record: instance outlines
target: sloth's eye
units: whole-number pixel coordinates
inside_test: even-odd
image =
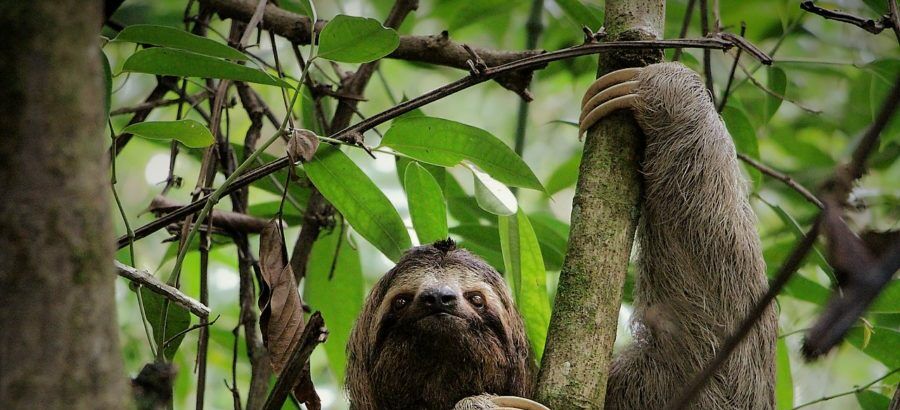
[[[477,293],[475,293],[468,295],[467,298],[472,305],[477,308],[480,309],[484,307],[484,298],[481,294]]]
[[[395,311],[398,311],[403,309],[408,305],[410,300],[409,296],[403,295],[396,297],[393,302],[392,306]]]

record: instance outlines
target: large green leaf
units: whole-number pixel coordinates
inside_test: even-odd
[[[381,144],[423,162],[448,167],[454,166],[465,160],[472,162],[495,179],[507,185],[543,190],[540,182],[525,162],[500,140],[484,130],[464,124],[444,119],[432,117],[414,117],[396,120],[386,134]]]
[[[112,89],[112,73],[110,64],[107,56],[105,52],[101,51],[103,73],[104,85],[104,118],[108,118],[110,111],[111,107]]]
[[[392,29],[384,27],[380,22],[372,18],[356,17],[344,15],[338,15],[326,24],[319,36],[319,47],[317,57],[348,63],[363,63],[373,61],[383,57],[394,51],[399,46],[399,35]]]
[[[784,338],[778,338],[776,344],[776,410],[788,410],[793,409],[793,386],[790,361],[789,352]]]
[[[525,322],[526,331],[538,362],[540,362],[544,347],[551,313],[546,282],[546,274],[539,244],[528,218],[521,209],[515,215],[498,217],[500,238],[505,268],[508,277],[511,281],[516,302]]]
[[[869,312],[886,313],[900,313],[900,280],[893,280],[883,289],[881,293],[868,310]]]
[[[759,150],[757,137],[754,129],[746,115],[741,110],[730,105],[727,105],[721,113],[730,135],[732,136],[737,152],[744,154],[754,159],[759,159]],[[755,187],[759,187],[762,180],[762,175],[759,170],[748,166],[745,168],[753,181]]]
[[[167,26],[144,24],[129,25],[120,32],[114,40],[172,48],[189,51],[207,56],[218,57],[241,61],[247,60],[246,56],[239,51],[229,46],[204,37],[198,36],[183,30]]]
[[[871,390],[865,390],[856,393],[855,396],[859,405],[861,410],[884,410],[889,408],[891,400],[891,398]]]
[[[482,209],[496,215],[511,215],[515,213],[518,208],[518,203],[515,195],[504,185],[479,169],[473,166],[468,166],[474,177],[474,185],[476,202]]]
[[[346,237],[342,237],[342,229],[336,228],[331,232],[321,235],[313,246],[309,260],[304,287],[304,299],[314,311],[320,311],[328,327],[329,335],[324,345],[329,364],[338,382],[343,382],[346,363],[346,355],[345,351],[353,325],[363,305],[364,295],[364,283],[359,254]]]
[[[765,101],[765,117],[766,121],[772,118],[782,104],[785,95],[787,84],[786,74],[780,67],[767,67],[767,87],[771,93],[767,93]]]
[[[357,165],[336,147],[323,146],[312,160],[304,164],[304,168],[309,178],[322,194],[346,219],[351,226],[363,237],[393,261],[397,261],[404,251],[411,246],[409,235],[399,214],[390,201]]]
[[[158,348],[163,348],[165,342],[171,339],[171,342],[165,346],[164,355],[170,360],[174,357],[185,335],[184,334],[174,337],[189,328],[191,320],[190,313],[185,309],[173,303],[167,303],[164,297],[145,288],[140,288],[144,309],[147,319],[153,330],[155,343]],[[164,314],[164,306],[167,307],[167,314]]]
[[[185,77],[216,78],[286,87],[290,87],[287,83],[262,71],[221,59],[182,50],[163,48],[156,47],[139,51],[128,58],[121,69],[126,72],[135,72],[159,75]]]
[[[846,338],[853,346],[859,349],[864,353],[887,366],[890,369],[900,368],[900,355],[897,355],[897,347],[900,346],[900,331],[882,327],[874,327],[867,344],[866,339],[864,334],[865,330],[861,327],[855,327],[848,332]]]
[[[599,11],[595,12],[580,0],[556,0],[555,3],[562,9],[564,13],[577,23],[580,26],[586,26],[593,30],[599,30],[603,23],[603,15]]]
[[[569,233],[569,225],[548,214],[530,214],[529,218],[540,244],[546,270],[551,271],[557,271],[561,269],[567,249],[567,245]]]
[[[147,121],[134,124],[128,126],[121,131],[124,133],[130,133],[144,138],[162,140],[176,140],[189,147],[194,148],[206,147],[214,143],[214,138],[209,130],[203,124],[191,119],[185,119],[174,121]]]
[[[567,160],[559,165],[551,174],[546,183],[546,190],[548,195],[552,195],[564,189],[575,185],[577,181],[582,154],[580,150]]]
[[[416,162],[412,162],[406,167],[404,187],[407,193],[410,216],[420,244],[425,244],[448,238],[447,214],[446,203],[440,186],[430,172]]]

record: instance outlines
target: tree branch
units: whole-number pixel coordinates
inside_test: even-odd
[[[742,153],[738,153],[737,155],[739,159],[762,172],[764,174],[781,181],[786,185],[793,189],[806,199],[821,209],[825,209],[823,203],[813,194],[806,188],[791,177],[773,169],[762,163]]]
[[[470,58],[461,44],[451,41],[446,31],[438,35],[426,36],[401,35],[398,48],[387,57],[390,58],[439,65],[465,70],[469,68],[465,62]],[[311,34],[311,18],[290,12],[270,4],[266,8],[261,27],[271,31],[297,44],[309,44]],[[201,3],[213,9],[223,18],[229,18],[248,22],[256,4],[248,0],[201,0]],[[541,51],[526,51],[516,52],[478,48],[474,48],[488,66],[497,66],[541,53]],[[531,79],[531,72],[508,73],[495,79],[503,87],[515,92],[524,98],[530,99],[527,89]],[[318,33],[328,21],[320,19],[315,26]]]
[[[883,16],[877,20],[857,16],[837,10],[829,10],[816,6],[814,1],[810,0],[806,0],[799,5],[803,10],[820,16],[826,19],[838,21],[851,24],[863,29],[873,34],[879,34],[886,28],[895,27],[889,15]],[[895,0],[887,0],[892,3]]]
[[[164,283],[150,274],[149,272],[127,266],[115,260],[114,262],[118,275],[147,288],[155,293],[162,295],[176,304],[188,310],[198,317],[208,317],[210,312],[209,308],[198,301],[186,295],[179,290]]]
[[[623,41],[600,43],[591,43],[529,57],[496,67],[490,67],[477,75],[470,75],[390,108],[333,134],[328,137],[331,141],[341,139],[352,133],[362,133],[391,120],[403,114],[512,71],[541,66],[551,62],[599,53],[604,50],[617,49],[701,48],[719,49],[726,50],[734,45],[720,38],[705,38],[701,39]],[[209,199],[210,195],[205,195],[199,199],[135,230],[134,235],[135,240],[141,239],[166,226],[177,219],[200,211]],[[228,194],[289,165],[289,159],[285,156],[249,171],[234,180],[222,194]],[[127,235],[117,239],[117,247],[121,248],[128,245]]]
[[[317,312],[311,315],[299,340],[286,365],[269,395],[263,408],[267,410],[281,409],[285,400],[300,380],[311,354],[316,346],[326,340],[327,332],[322,315]]]

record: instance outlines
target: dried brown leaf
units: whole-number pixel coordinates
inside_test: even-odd
[[[259,303],[261,311],[260,323],[263,339],[270,354],[272,367],[276,374],[280,374],[297,343],[304,328],[302,303],[291,267],[288,263],[279,221],[274,218],[263,231],[260,237],[260,265],[262,282]]]
[[[294,129],[287,144],[287,153],[292,162],[303,161],[305,162],[311,160],[315,153],[319,145],[318,137],[311,131],[304,129]]]

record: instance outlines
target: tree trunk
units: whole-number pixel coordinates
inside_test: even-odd
[[[0,44],[0,182],[0,337],[0,402],[4,409],[115,409],[128,407],[118,339],[114,300],[113,244],[109,208],[109,172],[103,132],[104,101],[98,31],[101,25],[102,2],[78,0],[34,1],[7,1],[0,3],[0,22],[4,34]]]
[[[622,290],[638,218],[641,183],[639,167],[643,138],[629,111],[612,115],[588,131],[571,216],[571,230],[566,258],[563,266],[537,387],[537,400],[554,409],[585,408],[596,409],[603,408],[608,372],[616,330]],[[605,27],[610,41],[658,39],[662,36],[665,0],[606,0]],[[642,66],[661,61],[662,53],[657,50],[619,50],[600,54],[598,76],[625,67]],[[573,97],[573,103],[579,104],[581,95]]]

